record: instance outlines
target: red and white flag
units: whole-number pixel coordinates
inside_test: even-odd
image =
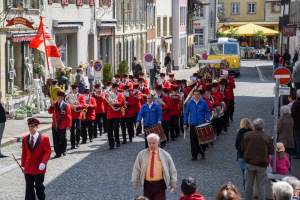
[[[61,58],[57,47],[53,39],[48,31],[44,25],[42,21],[42,17],[40,17],[40,24],[37,33],[36,37],[32,40],[28,46],[32,48],[35,48],[42,52],[46,54],[48,69],[49,71],[50,67],[55,68],[64,68],[64,66],[61,60]]]

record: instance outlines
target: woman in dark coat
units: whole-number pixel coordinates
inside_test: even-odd
[[[240,124],[240,128],[238,131],[238,135],[237,133],[236,139],[235,146],[237,150],[237,156],[238,162],[240,166],[242,172],[243,178],[243,185],[245,191],[245,180],[244,176],[245,168],[245,163],[242,149],[241,148],[241,144],[243,140],[244,134],[247,132],[252,131],[254,130],[253,126],[251,122],[248,118],[245,118],[241,120]]]

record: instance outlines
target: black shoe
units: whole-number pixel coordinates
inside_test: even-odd
[[[205,159],[206,158],[205,155],[206,154],[200,156],[202,157],[200,158]]]
[[[114,147],[110,147],[109,150],[115,149],[114,148]]]
[[[91,139],[90,142],[93,142],[93,139]]]
[[[123,141],[122,144],[126,144],[126,141]]]
[[[136,133],[136,136],[139,136],[139,133]]]
[[[198,157],[194,156],[192,157],[192,161],[197,160],[197,158]]]
[[[221,130],[220,132],[217,132],[217,136],[219,136],[221,134]]]
[[[71,149],[75,149],[75,146],[72,146]]]
[[[82,141],[81,144],[86,144],[86,141]]]
[[[100,131],[100,136],[101,138],[102,134]]]
[[[132,139],[130,139],[130,142],[132,142]]]
[[[97,136],[92,137],[95,138],[97,138]]]
[[[68,152],[63,152],[63,156],[65,156],[67,153]]]
[[[230,117],[230,120],[233,121],[233,117]]]
[[[227,127],[225,125],[224,130],[226,133],[227,131]]]
[[[3,154],[0,153],[0,158],[8,157],[10,157]]]
[[[62,156],[60,155],[55,155],[53,158],[53,159],[60,158]]]
[[[120,143],[117,143],[117,147],[120,147]]]
[[[171,141],[175,141],[174,137],[173,139],[172,137]]]

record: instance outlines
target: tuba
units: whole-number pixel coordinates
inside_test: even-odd
[[[77,95],[70,92],[71,93],[67,93],[69,94],[65,96],[65,102],[71,105],[78,105],[81,103],[78,101],[78,97]],[[74,109],[75,112],[81,112],[81,109],[75,108],[77,109]]]
[[[117,102],[117,100],[111,98],[111,92],[110,91],[106,91],[105,94],[105,99],[107,103],[113,102]],[[118,111],[122,108],[118,107],[111,106],[111,107],[114,111]]]

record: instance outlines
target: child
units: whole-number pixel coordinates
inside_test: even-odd
[[[285,152],[284,144],[280,142],[279,141],[276,145],[276,172],[279,174],[286,175],[290,175],[289,171],[290,165],[289,157]],[[273,155],[271,155],[270,158],[270,163],[273,170]]]

